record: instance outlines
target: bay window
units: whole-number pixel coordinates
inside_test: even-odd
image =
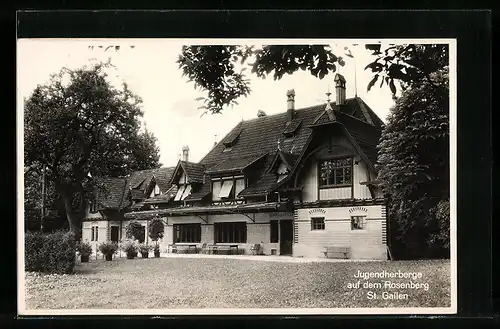
[[[346,158],[342,159],[338,159],[324,160],[319,163],[319,187],[337,187],[348,186],[352,185],[352,158]]]

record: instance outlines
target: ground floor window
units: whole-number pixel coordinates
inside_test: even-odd
[[[311,218],[311,230],[325,230],[325,222],[323,217],[319,218]]]
[[[352,216],[351,219],[351,230],[362,230],[364,227],[364,216]]]
[[[214,237],[215,243],[246,243],[247,237],[247,228],[245,222],[230,222],[226,223],[214,223]]]
[[[91,229],[91,241],[98,241],[98,226],[92,226]]]
[[[278,229],[278,221],[276,220],[271,220],[270,223],[270,243],[277,243],[279,242]]]
[[[197,243],[201,242],[201,223],[195,223],[193,224],[173,224],[174,238],[174,243]]]

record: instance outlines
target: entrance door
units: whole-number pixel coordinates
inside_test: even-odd
[[[119,238],[119,227],[117,226],[111,226],[111,241],[114,242],[118,242]]]
[[[280,255],[292,255],[293,233],[293,220],[281,220],[280,223]]]

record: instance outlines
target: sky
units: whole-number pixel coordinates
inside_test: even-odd
[[[331,101],[335,99],[333,73],[321,80],[304,71],[300,71],[276,81],[270,76],[265,79],[261,79],[249,74],[252,92],[249,96],[238,100],[239,105],[226,109],[220,114],[205,114],[198,108],[201,104],[196,98],[207,95],[203,92],[195,89],[194,84],[183,77],[176,61],[183,45],[198,44],[244,44],[248,45],[285,43],[292,44],[314,44],[316,40],[296,41],[242,40],[142,39],[20,39],[17,46],[17,70],[18,103],[29,97],[37,85],[48,82],[51,74],[59,72],[63,67],[76,68],[86,65],[93,59],[104,61],[110,59],[115,68],[109,75],[113,85],[124,81],[134,93],[142,98],[143,122],[149,131],[157,137],[160,150],[160,162],[165,166],[175,166],[185,144],[189,146],[189,161],[198,161],[240,121],[255,118],[259,110],[263,110],[268,115],[286,111],[286,93],[288,89],[295,89],[295,105],[296,109],[319,104],[326,102],[328,91],[332,92]],[[375,58],[365,48],[363,43],[356,42],[358,46],[353,46],[353,41],[345,40],[328,40],[336,55],[342,55],[347,65],[336,70],[346,78],[346,97],[353,97],[355,93],[365,101],[384,122],[393,104],[392,98],[389,88],[376,85],[368,92],[367,86],[372,77],[372,72],[363,68]],[[344,46],[349,47],[355,59],[344,56]],[[120,51],[103,50],[110,45],[120,45]],[[95,46],[92,51],[88,46]],[[366,43],[378,42],[373,40]]]

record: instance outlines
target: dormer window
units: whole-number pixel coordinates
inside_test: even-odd
[[[238,194],[245,189],[245,181],[244,177],[229,177],[225,178],[216,179],[212,180],[212,201],[227,200],[232,200],[237,199]]]
[[[159,187],[156,183],[150,194],[150,197],[153,197],[161,194],[161,192]]]
[[[177,193],[174,199],[174,201],[181,201],[185,199],[191,192],[192,191],[192,187],[191,184],[182,184],[180,185],[179,185]]]
[[[276,180],[279,182],[281,181],[288,176],[289,171],[285,163],[282,162],[278,167],[277,172],[278,179]]]
[[[294,135],[302,124],[302,120],[298,121],[293,121],[287,122],[287,123],[283,132],[283,135],[288,139],[294,136]]]
[[[240,136],[242,131],[241,127],[241,123],[240,122],[239,126],[228,135],[223,142],[224,146],[226,147],[224,151],[229,150],[235,145],[237,141]]]

